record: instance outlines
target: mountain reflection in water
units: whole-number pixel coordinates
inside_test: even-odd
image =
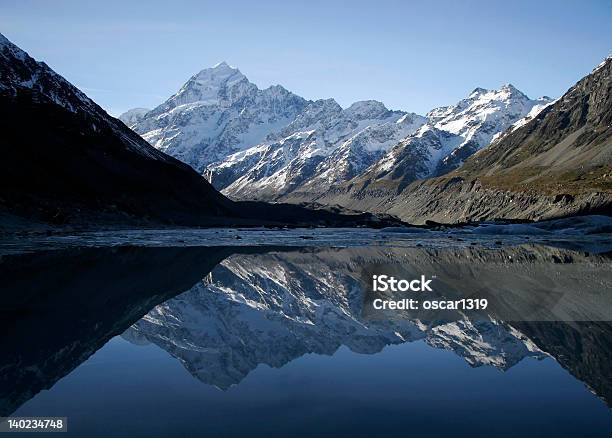
[[[450,350],[474,367],[486,365],[507,371],[525,358],[545,359],[550,356],[608,405],[612,399],[612,327],[610,320],[612,274],[610,255],[527,244],[488,250],[473,246],[440,249],[379,247],[329,248],[218,247],[77,249],[4,257],[0,263],[3,285],[0,372],[0,415],[9,415],[41,390],[50,388],[117,335],[137,345],[153,343],[178,360],[198,380],[224,390],[238,384],[262,363],[277,369],[308,353],[332,356],[342,345],[354,352],[371,355],[381,352],[385,347],[422,340],[431,347]],[[456,294],[488,294],[500,307],[499,313],[448,312],[436,315],[410,315],[397,311],[375,312],[371,309],[367,281],[369,273],[387,267],[409,274],[433,274]],[[544,309],[525,319],[500,317],[534,308]]]

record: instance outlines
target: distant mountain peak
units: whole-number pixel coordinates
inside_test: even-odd
[[[143,119],[146,114],[151,110],[147,108],[137,107],[138,108],[133,108],[125,112],[117,118],[126,124],[126,126],[131,127],[138,122]]]
[[[507,106],[517,105],[521,106],[525,105],[532,106],[543,101],[548,101],[551,99],[544,97],[537,100],[532,100],[510,83],[502,85],[499,89],[488,90],[480,87],[476,88],[470,93],[468,97],[453,105],[440,107],[431,110],[427,115],[431,122],[437,124],[441,123],[446,124],[453,120],[472,118],[480,113],[484,117],[487,112],[483,109],[488,106],[490,110],[500,111],[499,105]],[[459,124],[455,124],[454,130],[459,129]],[[526,111],[520,110],[526,114],[529,110]]]
[[[468,96],[467,99],[486,98],[496,99],[503,95],[521,97],[528,97],[511,83],[507,83],[502,85],[499,89],[487,89],[480,87],[475,88]]]
[[[488,90],[481,87],[477,87],[470,93],[468,97],[472,97],[478,95],[488,92]]]
[[[188,82],[193,81],[201,81],[218,82],[222,81],[227,78],[233,77],[237,77],[246,78],[240,71],[238,68],[233,67],[229,65],[225,62],[222,62],[217,64],[212,67],[206,68],[202,70],[190,78]]]
[[[360,177],[362,182],[390,178],[410,182],[416,179],[429,177],[446,173],[458,167],[467,157],[486,146],[497,136],[526,116],[535,117],[549,100],[531,100],[511,84],[505,84],[497,90],[489,90],[478,87],[466,98],[453,105],[436,108],[427,114],[428,122],[380,158],[378,162]]]
[[[221,61],[213,66],[212,69],[236,69],[236,68],[231,66],[225,61]]]
[[[254,92],[257,88],[254,84],[250,83],[246,77],[236,68],[231,67],[226,62],[221,62],[210,68],[203,69],[188,80],[175,95],[171,96],[162,106],[164,110],[182,105],[197,103],[201,105],[217,105],[224,101],[240,99],[244,95]],[[230,92],[235,86],[242,86],[241,90],[234,92]]]
[[[508,93],[508,96],[515,97],[522,99],[529,99],[526,95],[512,84],[511,83],[507,83],[502,86],[498,92]]]
[[[612,54],[610,54],[597,66],[593,69],[592,73],[593,73],[603,68],[608,62],[612,62]]]
[[[344,110],[346,114],[359,119],[373,118],[378,117],[383,114],[389,111],[383,103],[375,100],[364,100],[355,102],[351,105],[345,110]]]
[[[276,85],[272,85],[262,91],[274,95],[285,95],[292,94],[291,92],[281,85],[279,84],[274,84]]]

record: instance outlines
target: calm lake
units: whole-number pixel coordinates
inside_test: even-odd
[[[0,267],[2,278],[0,385],[0,416],[67,416],[68,432],[77,436],[379,436],[383,434],[445,436],[610,436],[612,429],[612,259],[609,234],[593,237],[385,233],[366,230],[328,235],[311,229],[281,233],[243,232],[238,240],[228,231],[216,232],[214,245],[201,245],[202,239],[211,241],[213,234],[158,235],[154,245],[143,245],[151,236],[114,235],[111,243],[99,235],[73,238],[47,236],[4,243]],[[424,292],[429,299],[487,298],[489,306],[480,312],[462,309],[437,312],[374,309],[371,273],[382,273],[403,278],[432,278],[433,292]],[[392,299],[393,293],[375,296]]]

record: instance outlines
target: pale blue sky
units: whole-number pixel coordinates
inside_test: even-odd
[[[303,1],[191,1],[169,0],[84,2],[55,0],[51,1],[1,0],[0,5],[0,31],[34,57],[44,61],[115,115],[134,106],[154,107],[174,93],[192,74],[223,60],[236,67],[261,88],[278,83],[308,99],[333,97],[343,106],[362,99],[379,99],[390,108],[424,113],[434,107],[455,102],[477,87],[496,88],[509,81],[531,97],[546,95],[557,97],[612,52],[612,1],[495,1],[332,1],[307,0]]]

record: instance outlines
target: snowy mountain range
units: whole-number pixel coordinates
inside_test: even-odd
[[[445,174],[459,167],[465,159],[486,146],[508,129],[524,124],[553,101],[545,96],[534,101],[510,84],[506,84],[498,90],[475,89],[468,97],[453,105],[434,109],[427,114],[428,122],[387,152],[381,159],[356,179],[362,184],[378,180],[399,180],[404,184],[420,179]]]
[[[261,90],[236,69],[223,62],[195,75],[173,96],[152,111],[136,107],[119,118],[157,148],[187,163],[206,176],[215,187],[232,198],[271,200],[319,193],[334,185],[365,175],[383,177],[391,172],[407,172],[406,178],[413,179],[442,174],[458,167],[466,157],[490,143],[493,138],[526,117],[532,117],[551,101],[547,97],[533,101],[511,85],[506,85],[497,91],[479,88],[455,105],[434,109],[425,116],[387,109],[382,103],[373,100],[357,102],[344,109],[332,99],[308,101],[277,85]]]
[[[497,90],[476,89],[465,99],[454,105],[438,108],[431,111],[425,117],[420,119],[423,123],[417,129],[400,139],[395,139],[377,160],[357,174],[349,175],[344,180],[326,181],[313,180],[291,191],[278,192],[275,197],[251,196],[258,183],[254,181],[244,186],[249,188],[247,193],[240,193],[233,190],[238,181],[223,191],[231,197],[291,201],[320,201],[319,195],[325,193],[338,183],[369,185],[371,181],[388,179],[399,180],[404,184],[419,179],[445,174],[460,166],[464,159],[483,148],[509,128],[519,124],[524,124],[526,119],[531,118],[552,101],[547,96],[536,100],[530,99],[514,87],[508,84]],[[336,167],[345,165],[343,159],[336,159]],[[345,161],[350,161],[352,157],[347,157]],[[246,174],[241,180],[247,179]]]

